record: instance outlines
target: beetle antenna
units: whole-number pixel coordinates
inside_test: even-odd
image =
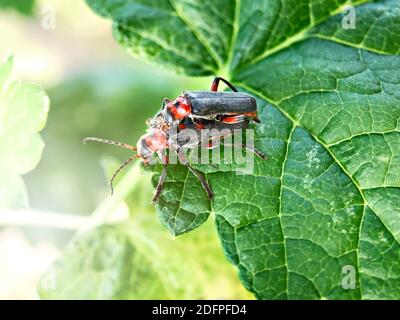
[[[113,194],[113,190],[114,190],[113,186],[113,182],[116,177],[121,170],[131,161],[136,158],[137,158],[141,157],[138,155],[134,155],[126,160],[115,172],[112,177],[110,181],[111,193],[112,196]]]
[[[135,151],[137,150],[137,148],[128,144],[116,141],[105,139],[98,138],[94,137],[87,137],[83,139],[83,141],[84,145],[87,141],[93,141],[102,143],[106,144],[115,145],[122,148],[129,149]]]

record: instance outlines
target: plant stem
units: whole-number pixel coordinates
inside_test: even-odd
[[[140,164],[136,163],[121,179],[117,185],[113,196],[109,196],[90,216],[82,216],[74,214],[69,214],[52,212],[30,209],[17,210],[5,209],[0,208],[0,226],[21,226],[38,227],[58,229],[69,230],[78,230],[78,235],[93,227],[104,223],[115,210],[122,202],[125,197],[135,188],[140,180]]]
[[[0,209],[0,226],[19,226],[38,227],[58,229],[69,230],[77,230],[83,228],[89,222],[90,218],[88,217],[71,214],[58,213],[35,210],[28,209],[26,210],[18,210]]]
[[[115,188],[113,195],[108,197],[105,201],[101,203],[98,207],[91,215],[87,224],[82,228],[75,234],[74,239],[79,238],[83,233],[92,228],[100,225],[106,223],[109,218],[130,192],[136,188],[140,180],[141,171],[140,168],[140,163],[135,163],[127,172],[121,179]]]

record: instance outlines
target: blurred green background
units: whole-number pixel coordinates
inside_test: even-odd
[[[27,6],[14,10],[0,1],[0,58],[10,53],[14,55],[14,79],[36,82],[43,85],[50,98],[51,106],[47,124],[41,134],[46,144],[42,159],[36,169],[24,176],[28,190],[31,208],[22,213],[0,210],[0,254],[0,299],[38,299],[37,285],[41,276],[40,293],[42,298],[139,298],[236,299],[251,298],[237,279],[236,271],[225,259],[214,229],[213,218],[194,232],[174,239],[160,223],[150,202],[152,191],[149,176],[141,173],[137,166],[127,170],[120,184],[129,184],[129,192],[124,201],[110,198],[109,179],[111,171],[130,155],[128,151],[99,144],[82,145],[82,137],[94,136],[118,140],[134,144],[145,129],[145,120],[158,111],[163,97],[175,97],[183,90],[208,88],[211,79],[183,77],[132,58],[120,48],[111,37],[111,23],[98,17],[80,0],[70,2],[58,0],[43,0],[30,7],[31,1],[25,1]],[[55,12],[55,28],[49,28],[43,22],[49,12]],[[105,226],[86,232],[94,223],[113,220],[113,226]],[[78,239],[78,245],[69,245],[71,238]]]

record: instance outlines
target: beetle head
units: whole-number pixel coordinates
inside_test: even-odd
[[[142,158],[144,164],[148,164],[150,161],[154,153],[160,154],[162,151],[166,149],[168,144],[167,137],[164,131],[160,129],[156,128],[151,128],[148,132],[141,137],[137,143],[138,157]]]

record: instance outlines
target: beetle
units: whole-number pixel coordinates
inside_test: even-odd
[[[192,119],[194,123],[199,123],[198,129],[201,129],[202,120],[216,120],[222,124],[231,124],[245,122],[252,120],[258,123],[257,112],[257,106],[255,98],[247,94],[239,92],[230,82],[220,77],[215,77],[211,85],[211,91],[203,91],[185,92],[173,100],[166,98],[163,101],[161,111],[152,119],[148,122],[150,127],[158,127],[164,130],[170,129],[174,124],[183,123],[188,119]],[[233,92],[218,92],[218,89],[220,81],[224,82]]]
[[[225,134],[205,136],[189,147],[193,148],[199,146],[207,148],[212,148],[219,144],[221,139],[233,133],[234,129],[246,129],[252,121],[258,123],[257,110],[257,104],[255,98],[247,94],[239,92],[228,80],[216,76],[211,85],[211,91],[198,91],[184,92],[174,100],[165,98],[162,103],[161,110],[151,119],[147,122],[148,128],[145,134],[139,139],[136,147],[117,141],[92,137],[85,138],[83,142],[92,141],[113,145],[134,151],[137,153],[126,160],[116,171],[110,181],[112,195],[113,191],[113,181],[120,171],[131,161],[136,158],[140,158],[147,166],[155,153],[161,160],[163,167],[152,201],[157,202],[162,192],[169,162],[166,150],[171,150],[177,153],[179,161],[188,168],[191,173],[198,178],[209,199],[213,199],[213,190],[203,175],[193,168],[182,152],[180,151],[182,147],[188,147],[187,142],[183,137],[186,129],[193,129],[199,136],[203,129],[218,129]],[[252,152],[262,159],[268,158],[264,153],[256,149],[244,146],[246,150]],[[225,83],[233,92],[218,92],[218,88],[221,81]]]

